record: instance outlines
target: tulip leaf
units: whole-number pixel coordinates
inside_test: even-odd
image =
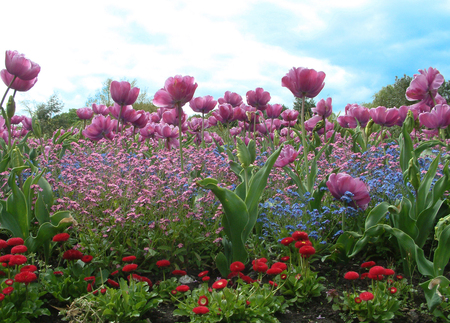
[[[21,229],[21,233],[19,237],[26,239],[29,233],[29,225],[30,221],[29,219],[27,202],[24,194],[18,187],[15,180],[16,173],[12,172],[9,178],[8,183],[12,191],[11,195],[7,198],[6,205],[6,211],[13,216],[16,217],[18,222]]]
[[[444,276],[439,276],[419,284],[423,290],[426,298],[427,304],[429,311],[436,315],[434,316],[442,317],[445,321],[447,318],[440,313],[442,316],[435,312],[436,308],[443,302],[443,299],[438,295],[437,290],[439,287],[444,288],[448,288],[450,281]],[[441,282],[438,284],[433,284],[430,286],[433,280]]]
[[[41,194],[38,194],[38,196],[35,205],[35,216],[39,223],[40,224],[42,224],[46,222],[50,222],[50,216],[48,211],[44,203],[43,198]]]
[[[436,222],[436,216],[443,202],[444,201],[440,200],[432,206],[420,212],[417,219],[416,226],[419,231],[417,238],[415,238],[416,243],[419,247],[423,247],[426,241]]]
[[[21,237],[22,235],[22,230],[19,222],[19,218],[7,212],[6,207],[6,201],[0,201],[0,224],[1,224],[0,228],[5,229],[11,232],[14,237]]]
[[[227,277],[230,271],[230,264],[229,264],[226,256],[221,252],[219,252],[219,253],[216,257],[215,261],[218,269],[221,274],[223,277]]]
[[[436,249],[434,253],[433,261],[434,269],[434,275],[443,275],[444,270],[450,259],[450,248],[448,247],[450,244],[450,227],[448,224],[441,233],[439,237],[438,247]]]
[[[242,139],[238,137],[237,140],[237,155],[242,167],[247,167],[252,163],[251,158],[251,156],[248,148],[245,144]]]
[[[25,240],[25,244],[28,248],[30,252],[35,252],[38,248],[51,241],[52,237],[61,232],[68,227],[72,225],[73,221],[65,221],[62,219],[55,225],[49,222],[43,223],[39,228],[36,237],[34,237],[30,234]],[[65,212],[68,213],[70,212]]]
[[[388,210],[389,204],[386,202],[381,202],[381,203],[374,207],[367,216],[365,223],[365,230],[367,230],[372,227],[378,224],[385,217]]]

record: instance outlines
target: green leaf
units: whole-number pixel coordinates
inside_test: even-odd
[[[216,256],[216,259],[215,259],[217,267],[223,277],[227,277],[230,271],[230,264],[229,264],[226,256],[221,252]]]
[[[14,237],[20,237],[22,233],[21,227],[19,222],[19,218],[13,215],[6,211],[6,201],[0,201],[0,220],[1,228],[5,229],[11,232]]]
[[[28,205],[25,196],[21,190],[17,187],[15,180],[15,174],[12,172],[9,178],[8,183],[12,190],[12,194],[8,198],[6,204],[6,211],[17,219],[18,222],[21,229],[21,234],[17,237],[21,237],[25,240],[29,233],[29,228],[30,222],[28,212]]]
[[[242,167],[247,167],[252,163],[251,158],[252,158],[248,148],[245,144],[241,138],[237,137],[237,148],[236,146],[237,151],[237,155]],[[250,146],[250,142],[253,140],[250,140],[249,144]]]
[[[365,230],[367,230],[377,224],[383,219],[384,219],[388,210],[389,206],[390,205],[386,202],[382,202],[372,209],[368,215],[365,222]]]
[[[440,158],[440,152],[438,155],[433,161],[430,165],[428,170],[422,180],[418,190],[417,193],[417,214],[418,214],[424,209],[427,207],[425,204],[428,194],[432,194],[430,191],[431,184],[433,179],[434,179],[439,162]]]
[[[449,249],[450,241],[450,226],[447,226],[441,233],[439,237],[438,247],[436,249],[434,253],[433,261],[434,269],[434,276],[443,275],[444,269],[449,262],[450,258],[450,247]]]

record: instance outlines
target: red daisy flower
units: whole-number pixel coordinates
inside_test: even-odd
[[[359,303],[363,302],[362,301],[360,297],[355,297],[354,302],[355,300],[355,303],[359,304]]]
[[[272,281],[269,281],[269,284],[275,287],[279,286],[278,285],[278,284]]]
[[[156,264],[159,268],[164,267],[169,267],[171,263],[169,262],[171,261],[165,260],[159,260],[161,261],[157,261]]]
[[[395,271],[391,269],[387,268],[386,270],[385,268],[384,275],[386,276],[390,276],[395,274]]]
[[[11,250],[11,254],[22,254],[28,251],[27,247],[24,245],[16,245],[18,246],[14,246]]]
[[[53,274],[58,276],[62,276],[63,274],[63,272],[61,271],[54,271]]]
[[[276,267],[281,269],[282,271],[287,270],[287,265],[285,263],[279,262],[274,263],[271,267],[274,268]]]
[[[315,254],[315,252],[316,252],[314,247],[308,245],[301,247],[299,250],[299,252],[303,258],[309,258],[310,256]]]
[[[11,238],[7,240],[7,244],[8,246],[12,246],[23,245],[24,244],[24,240],[22,238],[16,237],[15,238]]]
[[[33,272],[37,271],[37,267],[33,265],[27,265],[23,267],[20,270],[20,272],[29,271],[29,272]]]
[[[235,272],[241,272],[245,269],[245,265],[241,262],[240,261],[237,261],[233,262],[230,266],[230,271]]]
[[[122,260],[122,261],[127,262],[134,262],[132,261],[136,260],[136,256],[125,256],[127,257],[123,257]]]
[[[14,255],[8,254],[6,255],[0,256],[0,262],[9,262],[11,257]]]
[[[125,265],[122,269],[123,272],[130,272],[136,270],[138,266],[137,264],[127,264],[129,265]]]
[[[199,305],[202,306],[207,306],[209,302],[208,298],[207,297],[203,295],[204,296],[200,296],[198,302]]]
[[[365,262],[361,264],[361,268],[369,268],[375,266],[376,263],[373,261],[369,261]]]
[[[184,276],[188,273],[187,272],[183,270],[176,270],[172,271],[172,273],[173,275]]]
[[[302,231],[294,231],[296,232],[292,233],[292,238],[297,241],[304,240],[308,240],[309,238],[307,233]]]
[[[213,283],[212,288],[217,289],[222,289],[226,287],[228,283],[229,282],[225,279],[221,279]]]
[[[186,292],[190,290],[189,286],[185,285],[179,285],[181,286],[177,286],[176,289],[179,292]]]
[[[8,245],[6,241],[2,239],[0,239],[0,249],[3,249],[7,247]]]
[[[0,293],[0,301],[3,301],[5,297],[5,295]]]
[[[355,280],[359,278],[359,274],[358,273],[353,271],[351,271],[347,272],[344,276],[344,279],[351,280]]]
[[[7,295],[11,294],[14,290],[14,288],[12,287],[8,287],[4,288],[2,292],[3,292],[3,294]]]
[[[7,279],[6,281],[5,279],[5,284],[8,286],[12,286],[14,282],[14,280],[12,279]]]
[[[199,306],[194,308],[193,307],[193,312],[196,314],[205,314],[209,312],[209,309],[207,307],[203,306]]]
[[[397,288],[395,287],[390,287],[389,290],[391,294],[395,294],[397,292]]]
[[[111,276],[114,276],[118,274],[120,272],[117,270],[113,272],[112,271]]]
[[[207,282],[211,279],[210,278],[209,276],[206,276],[202,277],[202,279],[203,282]]]
[[[270,267],[272,268],[268,269],[266,273],[269,275],[276,275],[280,274],[283,270],[281,268],[275,267]]]
[[[83,255],[79,250],[71,249],[66,251],[65,251],[63,255],[63,259],[72,261],[75,260],[82,259]]]
[[[108,279],[107,282],[111,287],[118,288],[120,287],[119,283],[116,282],[110,279]]]
[[[84,281],[96,283],[95,282],[96,279],[95,276],[88,276],[90,277],[86,277],[85,276]]]
[[[281,257],[280,260],[284,262],[285,262],[289,261],[290,257],[288,256],[283,256],[285,257]]]
[[[22,255],[14,255],[10,258],[8,266],[9,265],[11,267],[15,265],[22,265],[26,263],[28,258]]]
[[[374,299],[374,295],[370,292],[362,292],[359,297],[360,297],[361,300],[366,301],[372,300]]]
[[[80,259],[85,263],[89,263],[93,260],[93,256],[89,255],[82,255],[84,256]]]
[[[284,246],[288,246],[290,244],[294,241],[294,238],[290,237],[285,237],[287,238],[283,238],[280,243],[284,245]]]
[[[210,272],[206,270],[201,272],[198,274],[198,277],[201,278],[205,276]]]
[[[55,242],[63,242],[67,241],[70,237],[71,236],[67,233],[58,233],[60,234],[56,234],[53,238],[52,241]]]

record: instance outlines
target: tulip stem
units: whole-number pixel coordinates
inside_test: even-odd
[[[202,120],[201,135],[202,136],[201,141],[201,146],[204,150],[205,146],[204,137],[204,113],[202,110]]]
[[[178,112],[179,130],[179,147],[180,157],[181,169],[182,173],[184,171],[184,167],[182,149],[182,114],[183,112],[180,104],[177,105]]]
[[[305,101],[305,97],[303,94],[302,101],[301,117],[302,135],[302,141],[303,149],[304,161],[305,173],[308,173],[309,168],[308,165],[308,151],[306,145],[306,130],[304,124],[304,111]]]

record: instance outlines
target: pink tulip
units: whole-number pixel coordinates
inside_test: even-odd
[[[293,121],[297,122],[297,120],[299,113],[298,111],[290,109],[287,109],[281,113],[281,118],[282,116],[283,120],[288,122]]]
[[[131,124],[135,127],[139,128],[143,128],[147,125],[149,118],[149,114],[143,110],[140,110],[136,112],[139,117],[135,121],[131,121]]]
[[[120,82],[116,81],[112,81],[110,88],[111,96],[114,102],[121,106],[125,106],[134,104],[137,99],[139,95],[140,89],[136,87],[132,88],[129,82],[123,81]]]
[[[94,141],[98,141],[103,138],[109,136],[107,135],[112,135],[112,131],[116,125],[113,121],[109,116],[105,118],[103,115],[97,115],[92,121],[92,123],[81,133],[86,137]]]
[[[266,113],[268,118],[273,119],[278,118],[280,115],[282,111],[283,107],[281,104],[274,104],[272,105],[268,104],[267,106]]]
[[[24,116],[22,116],[14,115],[11,119],[11,124],[18,124],[22,122],[24,118]]]
[[[193,77],[189,76],[183,76],[177,75],[174,77],[170,77],[166,80],[164,88],[157,91],[155,95],[152,103],[158,107],[162,107],[171,109],[177,107],[181,107],[183,106],[192,99],[198,84],[193,82],[195,82]]]
[[[196,112],[205,114],[208,113],[214,109],[217,103],[217,101],[213,99],[213,97],[209,95],[206,95],[208,96],[193,98],[189,103],[190,106],[193,111]]]
[[[109,113],[109,108],[105,105],[102,104],[98,105],[94,103],[92,105],[92,109],[95,115],[96,114],[100,114],[104,116],[107,116]]]
[[[365,128],[370,119],[370,114],[369,109],[363,106],[361,106],[357,104],[348,104],[345,108],[346,115],[353,116],[359,123],[362,128]]]
[[[349,115],[345,115],[343,116],[339,116],[337,119],[337,121],[342,128],[348,128],[353,129],[357,127],[357,121],[355,118],[355,117]]]
[[[76,111],[78,117],[82,120],[87,120],[91,119],[94,113],[95,112],[91,109],[87,107],[83,107],[85,108],[81,108]]]
[[[380,107],[374,108],[369,110],[370,115],[374,122],[374,123],[382,126],[391,127],[396,124],[397,121],[399,117],[399,113],[397,109],[395,108],[387,109],[387,108],[383,106],[378,106]]]
[[[347,194],[347,197],[351,198],[352,202],[349,204],[352,206],[357,206],[363,209],[366,209],[371,199],[370,200],[369,192],[368,188],[364,182],[357,178],[354,178],[349,175],[345,173],[337,173],[339,174],[332,173],[329,178],[326,184],[330,192],[336,199],[341,199],[348,192],[352,194]]]
[[[36,78],[40,71],[40,66],[26,58],[23,54],[20,54],[16,51],[11,51],[6,51],[6,56],[5,60],[6,70],[11,74],[19,78],[24,81],[30,81]]]
[[[140,116],[137,112],[137,111],[133,109],[131,105],[125,105],[121,106],[116,102],[113,107],[109,107],[109,110],[112,116],[118,120],[120,118],[124,122],[129,122],[131,123],[137,120]]]
[[[256,90],[254,91],[248,91],[246,95],[247,103],[249,105],[256,108],[261,111],[262,111],[266,110],[268,102],[270,101],[271,97],[269,93],[262,88],[256,88]]]
[[[146,139],[149,138],[153,138],[155,134],[156,130],[156,124],[151,122],[149,122],[145,127],[141,128],[140,129],[139,131],[142,137]]]
[[[294,162],[300,151],[296,151],[291,145],[285,145],[282,149],[279,156],[274,165],[276,167],[284,167],[289,164]]]
[[[179,110],[177,109],[171,109],[165,111],[162,116],[162,121],[165,123],[172,125],[178,125],[179,123],[179,117],[178,119]],[[187,115],[182,111],[182,116],[181,123],[184,124],[187,118]]]
[[[188,130],[189,133],[194,134],[201,132],[202,126],[202,118],[191,118],[187,123],[190,130]]]
[[[217,120],[214,116],[210,116],[208,119],[208,125],[211,126],[216,126],[217,124]]]
[[[309,69],[301,67],[297,68],[292,68],[282,79],[282,86],[288,88],[292,92],[295,97],[300,98],[307,97],[312,98],[318,95],[325,85],[324,81],[326,74],[323,72],[318,72],[313,69]]]
[[[32,129],[32,118],[26,117],[24,117],[22,121],[23,128],[29,131],[33,130]]]
[[[450,106],[445,104],[438,104],[429,112],[424,112],[419,115],[419,120],[422,125],[430,129],[435,129],[446,128],[450,123]]]
[[[328,118],[332,113],[332,98],[327,98],[327,100],[322,99],[318,102],[316,107],[311,109],[313,113],[315,113],[322,117]]]
[[[246,107],[249,107],[244,104],[239,105],[241,106],[234,107],[233,114],[233,120],[243,121],[247,121],[248,119],[247,115],[246,114]]]
[[[213,112],[213,116],[219,121],[224,124],[228,123],[234,120],[234,109],[230,104],[224,103],[226,104],[221,104],[219,105],[217,110]]]
[[[241,133],[242,131],[242,127],[234,127],[230,129],[230,135],[234,137],[235,137]]]
[[[157,124],[155,127],[156,133],[158,138],[178,138],[179,134],[179,130],[178,127],[174,127],[173,125],[165,124]]]
[[[19,78],[16,78],[12,84],[11,83],[14,78],[14,75],[10,74],[6,69],[2,69],[4,70],[1,70],[0,75],[3,81],[6,86],[10,86],[11,89],[21,92],[25,92],[29,90],[34,86],[37,81],[37,78],[32,79],[30,80],[26,80],[26,81]]]
[[[437,69],[431,67],[427,70],[419,70],[419,74],[415,74],[414,77],[406,91],[406,98],[411,101],[417,100],[421,100],[428,105],[434,106],[433,100],[436,96],[439,88],[444,82],[444,78]]]
[[[219,104],[222,104],[227,103],[234,107],[240,106],[243,102],[242,97],[238,94],[233,92],[227,91],[226,91],[223,98],[219,98],[218,101]]]

